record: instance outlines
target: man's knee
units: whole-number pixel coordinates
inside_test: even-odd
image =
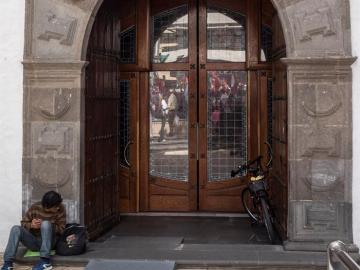
[[[41,230],[52,230],[52,225],[50,221],[43,221],[41,224]]]

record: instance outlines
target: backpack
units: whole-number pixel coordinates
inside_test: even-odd
[[[68,256],[77,255],[84,253],[86,251],[88,239],[87,231],[85,226],[82,226],[76,223],[72,223],[70,224],[66,224],[65,229],[63,233],[58,240],[56,244],[56,255]]]

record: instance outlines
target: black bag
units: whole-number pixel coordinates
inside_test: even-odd
[[[88,239],[86,227],[80,225],[76,223],[67,224],[63,233],[58,240],[56,244],[56,254],[59,255],[65,256],[78,255],[84,253],[86,250]]]

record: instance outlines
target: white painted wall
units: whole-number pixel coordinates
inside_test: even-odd
[[[360,247],[360,105],[360,59],[358,59],[353,66],[353,183],[352,187],[353,195],[353,230],[354,242]],[[359,0],[350,0],[351,6],[351,19],[352,41],[352,48],[353,56],[360,58],[360,2]]]
[[[19,224],[21,218],[22,204],[22,133],[23,77],[22,64],[24,45],[24,29],[25,7],[25,0],[16,0],[6,1],[2,0],[0,3],[1,16],[0,17],[0,251],[4,250],[7,242],[9,231],[12,225]]]

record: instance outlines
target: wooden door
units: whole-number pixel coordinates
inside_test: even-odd
[[[143,195],[147,200],[142,202],[143,210],[160,211],[197,211],[197,153],[196,149],[197,141],[197,80],[196,25],[196,1],[178,0],[174,1],[152,0],[151,5],[152,41],[151,46],[151,71],[148,76],[143,77],[149,80],[145,83],[149,105],[145,110],[145,118],[141,118],[147,123],[148,131],[143,153],[148,157],[146,164],[148,169],[143,177],[145,189]]]
[[[287,231],[288,198],[288,140],[287,127],[288,123],[287,118],[287,104],[288,100],[287,95],[287,73],[285,65],[281,63],[280,58],[285,57],[286,53],[285,42],[279,18],[276,14],[273,18],[273,27],[274,29],[273,44],[274,49],[273,54],[273,96],[272,100],[273,116],[273,122],[272,141],[274,156],[273,163],[271,187],[272,193],[271,199],[272,199],[278,224],[278,230],[283,238],[286,239]]]
[[[241,200],[241,193],[247,182],[246,178],[231,178],[230,173],[232,169],[244,162],[266,151],[262,144],[267,140],[267,81],[271,74],[271,65],[262,62],[260,55],[260,32],[261,0],[201,0],[197,1],[179,0],[174,1],[152,0],[151,5],[152,42],[151,47],[152,72],[148,76],[147,97],[149,104],[149,112],[144,109],[142,120],[148,122],[148,133],[143,137],[146,141],[143,146],[149,159],[143,163],[146,167],[143,172],[142,210],[153,211],[217,211],[236,212],[243,211]],[[172,94],[176,96],[177,103],[175,116],[178,122],[174,125],[171,113]],[[165,116],[162,110],[162,99],[169,108]],[[265,102],[260,101],[265,97]]]
[[[118,170],[117,137],[118,127],[116,119],[119,100],[117,92],[119,87],[118,78],[118,62],[114,53],[117,49],[119,40],[115,38],[118,32],[119,25],[116,14],[112,13],[105,9],[101,9],[98,14],[91,35],[87,55],[87,59],[89,62],[86,72],[85,107],[85,171],[84,192],[85,196],[84,201],[85,223],[88,228],[90,234],[90,238],[95,238],[110,228],[118,222]]]
[[[230,173],[232,169],[243,163],[252,156],[251,149],[256,136],[251,128],[256,118],[252,117],[254,111],[252,107],[257,98],[256,85],[249,89],[249,83],[254,76],[247,69],[246,64],[247,60],[246,27],[248,23],[248,8],[247,1],[231,1],[201,0],[199,8],[199,60],[200,64],[199,75],[199,136],[204,139],[199,142],[199,210],[208,211],[218,211],[237,212],[242,210],[241,193],[246,184],[245,179],[231,178]]]

